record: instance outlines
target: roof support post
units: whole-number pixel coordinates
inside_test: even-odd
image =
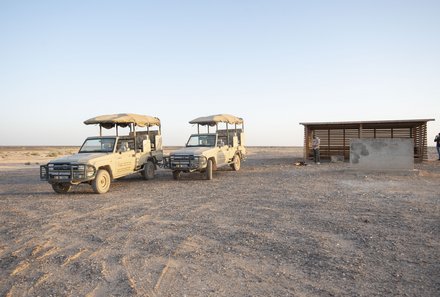
[[[330,137],[330,127],[328,130],[328,146],[327,144],[328,157],[331,158],[330,155],[331,154],[330,151],[331,135]]]
[[[100,129],[100,137],[102,137],[102,125],[101,124],[99,125]]]
[[[228,146],[230,143],[229,130],[228,123],[226,123],[227,137]]]
[[[346,157],[345,158],[346,152],[346,132],[344,127],[343,130],[343,151],[344,161]]]
[[[136,152],[137,150],[137,139],[136,134],[135,123],[132,124],[133,128],[134,142],[134,148]],[[130,131],[131,129],[131,124],[130,126]]]
[[[423,161],[424,155],[424,145],[425,147],[424,138],[424,131],[426,128],[426,126],[424,125],[420,125],[419,128],[419,136],[418,134],[419,140],[419,160],[416,160],[420,162]]]
[[[310,129],[306,124],[304,127],[304,135],[305,133],[304,142],[304,149],[303,156],[303,160],[305,163],[308,157],[310,148],[309,145],[309,139]]]

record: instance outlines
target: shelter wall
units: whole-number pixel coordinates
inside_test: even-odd
[[[403,138],[369,138],[371,139],[364,138],[362,139],[352,139],[350,143],[350,168],[358,170],[378,170],[382,171],[405,170],[414,170],[414,162],[413,151],[414,143],[413,139]]]

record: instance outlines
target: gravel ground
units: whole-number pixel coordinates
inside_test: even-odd
[[[301,157],[301,148],[251,148],[249,156],[238,173],[225,169],[215,172],[213,181],[207,181],[199,174],[184,175],[180,181],[173,180],[170,171],[158,170],[154,181],[145,181],[137,175],[114,181],[108,194],[95,195],[88,185],[75,186],[70,194],[62,195],[54,194],[49,184],[39,181],[38,167],[33,162],[26,166],[4,157],[0,166],[0,296],[440,296],[440,162],[434,160],[415,165],[415,173],[400,174],[380,173],[370,174],[350,171],[348,163],[324,163],[320,165],[295,166],[294,162]],[[1,156],[14,155],[13,151],[3,152]],[[41,153],[28,153],[30,160]]]

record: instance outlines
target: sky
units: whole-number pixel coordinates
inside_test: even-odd
[[[437,119],[428,123],[428,145],[434,145],[433,139],[440,129],[440,1],[413,0],[329,1],[262,0],[138,1],[82,1],[42,0],[38,1],[0,0],[0,145],[81,145],[85,137],[99,134],[99,127],[83,125],[83,121],[98,115],[118,113],[135,113],[155,116],[161,119],[164,145],[183,145],[196,128],[187,122],[197,117],[222,113],[232,114],[244,118],[247,144],[257,146],[303,146],[304,129],[300,122],[365,121],[374,120]]]

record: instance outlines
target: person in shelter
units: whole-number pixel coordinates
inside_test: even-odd
[[[434,142],[436,142],[436,146],[439,158],[437,159],[440,160],[440,133],[437,135],[436,136]]]
[[[320,146],[320,139],[315,134],[312,141],[312,147],[313,151],[314,161],[316,164],[320,164],[320,150],[319,152]]]

